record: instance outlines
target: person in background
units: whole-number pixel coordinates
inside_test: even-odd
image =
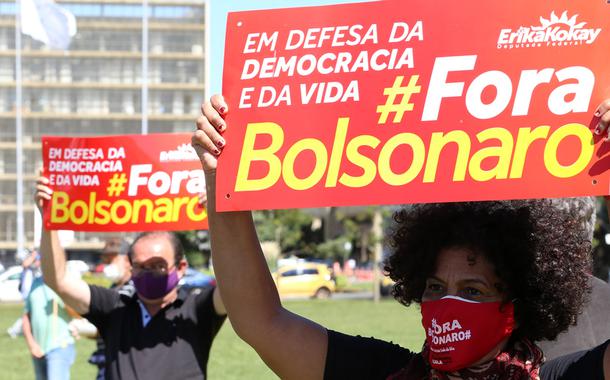
[[[40,267],[40,255],[36,250],[32,250],[30,254],[24,259],[22,263],[23,271],[21,277],[19,286],[19,290],[24,300],[26,299],[29,294],[31,290],[32,285],[35,278],[41,276]]]
[[[55,292],[44,283],[43,278],[39,276],[35,278],[25,302],[25,311],[23,317],[23,333],[29,350],[32,356],[36,380],[66,380],[70,378],[70,368],[75,358],[74,340],[69,329],[68,324],[71,319],[63,302]]]
[[[594,276],[588,275],[588,285],[591,289],[591,293],[587,301],[581,314],[577,316],[576,324],[560,334],[555,340],[540,342],[540,346],[544,353],[547,360],[549,360],[578,351],[597,346],[610,339],[610,285]]]
[[[109,238],[106,242],[101,255],[102,263],[104,264],[103,273],[106,278],[111,281],[110,289],[116,289],[127,295],[133,295],[135,292],[135,288],[131,280],[132,270],[128,255],[129,249],[129,243],[121,238]]]
[[[32,250],[23,260],[21,264],[23,270],[21,274],[19,285],[19,290],[24,301],[27,299],[33,282],[36,277],[40,276],[40,256],[36,250]],[[12,326],[7,329],[7,333],[14,339],[23,333],[23,318],[18,318],[13,324]]]
[[[123,238],[109,238],[106,242],[101,255],[103,267],[103,273],[106,278],[111,281],[110,289],[117,290],[122,296],[131,297],[135,294],[135,288],[131,279],[131,265],[128,257],[129,245]],[[91,355],[88,362],[98,367],[98,372],[96,380],[105,380],[105,368],[106,364],[105,347],[104,341],[98,333],[96,339],[97,348]]]
[[[589,273],[588,278],[588,286],[591,291],[582,311],[578,316],[575,325],[570,326],[568,330],[561,333],[554,341],[541,341],[539,344],[544,353],[547,360],[551,360],[558,357],[597,346],[610,339],[610,291],[610,285]],[[585,197],[572,199],[558,199],[554,201],[558,208],[582,221],[585,234],[582,239],[588,241],[593,241],[596,221],[596,202],[594,197]]]

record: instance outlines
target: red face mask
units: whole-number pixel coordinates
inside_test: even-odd
[[[447,296],[438,300],[421,303],[422,323],[426,332],[426,341],[429,347],[429,355],[428,360],[432,368],[448,372],[454,371],[468,367],[483,357],[504,339],[510,335],[514,329],[514,305],[510,303],[492,302],[480,303],[453,296]]]

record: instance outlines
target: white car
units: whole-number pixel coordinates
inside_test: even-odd
[[[22,301],[22,297],[20,292],[19,287],[21,276],[23,269],[21,266],[11,266],[5,271],[0,274],[0,302],[18,302]]]
[[[81,278],[83,274],[89,272],[89,267],[84,261],[80,260],[68,260],[66,263],[66,272],[70,275],[79,278]]]

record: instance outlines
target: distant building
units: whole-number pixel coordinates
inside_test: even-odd
[[[40,136],[45,135],[67,135],[72,136],[126,134],[141,134],[142,106],[142,2],[134,0],[56,0],[59,4],[73,13],[77,18],[78,33],[73,39],[68,51],[52,50],[24,35],[22,39],[23,114],[24,219],[26,248],[34,245],[34,215],[33,192],[38,169],[42,166]],[[200,105],[204,98],[205,30],[204,18],[205,8],[204,0],[149,0],[148,34],[149,38],[148,71],[148,133],[191,131]],[[0,1],[0,261],[10,262],[17,247],[16,141],[15,2]],[[107,235],[76,232],[72,238],[68,235],[67,248],[73,252],[100,249]]]

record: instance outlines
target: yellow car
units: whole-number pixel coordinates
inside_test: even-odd
[[[328,298],[335,290],[335,283],[331,272],[326,265],[313,263],[300,263],[281,267],[277,271],[273,273],[273,278],[276,284],[280,297],[296,297],[303,296],[317,298]]]
[[[383,276],[380,282],[380,292],[381,296],[390,296],[392,291],[395,284],[395,282],[390,278],[386,275],[383,275]]]

